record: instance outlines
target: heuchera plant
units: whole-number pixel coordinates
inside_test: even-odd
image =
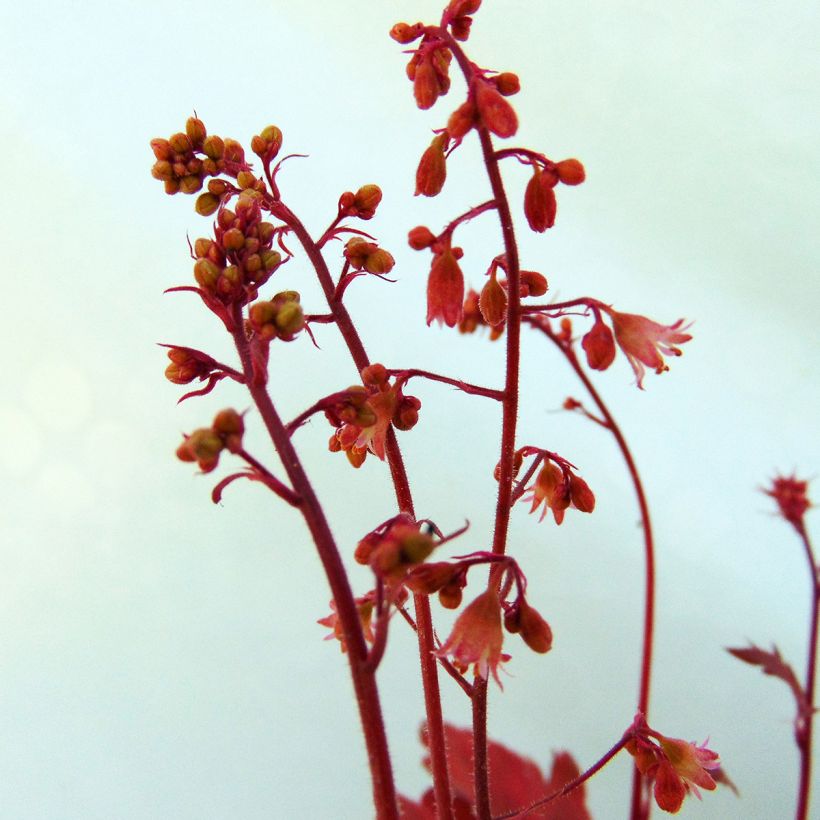
[[[389,35],[410,54],[406,70],[418,108],[429,109],[451,90],[451,73],[461,73],[465,85],[419,160],[415,181],[416,195],[437,196],[464,140],[478,140],[490,197],[438,229],[411,227],[407,238],[412,249],[429,255],[426,324],[439,323],[467,334],[482,328],[506,346],[506,365],[497,388],[419,369],[395,369],[372,361],[345,304],[346,289],[392,273],[396,261],[362,225],[376,214],[382,194],[374,183],[341,194],[326,231],[313,237],[287,203],[278,181],[283,134],[271,125],[250,140],[255,166],[237,141],[208,134],[200,118],[188,118],[185,131],[150,143],[156,159],[152,172],[169,194],[197,194],[196,212],[214,218],[212,234],[192,243],[193,283],[169,289],[195,293],[232,338],[238,358],[232,366],[182,344],[168,344],[166,378],[179,385],[200,384],[179,400],[210,393],[226,378],[246,386],[254,409],[250,417],[230,408],[217,413],[211,424],[185,436],[176,454],[209,474],[224,456],[239,467],[217,482],[211,495],[216,503],[228,485],[242,478],[261,483],[303,516],[324,568],[331,595],[330,613],[319,619],[347,655],[368,756],[376,816],[380,818],[587,818],[585,782],[624,748],[635,761],[630,818],[647,818],[653,802],[666,812],[677,812],[688,795],[730,784],[711,748],[663,735],[648,723],[654,617],[655,561],[652,526],[643,486],[630,449],[588,372],[609,369],[621,350],[642,389],[647,369],[661,374],[691,338],[682,319],[668,326],[587,296],[560,302],[539,301],[550,288],[542,273],[522,268],[516,238],[517,226],[542,234],[555,224],[559,192],[584,182],[585,170],[577,159],[554,160],[534,149],[497,144],[515,137],[519,121],[510,100],[520,89],[517,75],[480,68],[463,50],[481,0],[451,0],[437,25],[396,23]],[[517,501],[556,525],[595,508],[595,495],[569,456],[517,438],[521,332],[526,329],[554,344],[577,375],[592,405],[568,397],[563,405],[613,435],[633,483],[640,512],[646,573],[640,678],[635,717],[624,716],[625,732],[584,772],[566,751],[555,754],[548,776],[533,763],[487,737],[488,679],[498,682],[515,634],[535,653],[549,653],[554,636],[548,621],[529,602],[525,569],[508,550],[508,525]],[[498,488],[493,533],[470,534],[475,547],[446,558],[467,529],[445,533],[416,511],[396,432],[415,428],[422,405],[408,390],[412,378],[441,382],[501,406],[500,452],[493,469]],[[387,463],[398,506],[395,515],[364,533],[353,551],[338,543],[293,441],[305,421],[321,413],[331,425],[329,451],[344,453],[352,468],[360,468],[369,455]],[[395,615],[417,634],[426,715],[422,734],[432,786],[418,803],[396,794],[376,675]],[[293,420],[282,419],[268,377],[268,356],[287,356],[285,345],[324,324],[336,326],[361,382],[320,397]],[[460,226],[475,218],[499,220],[499,252],[485,263],[487,279],[477,292],[466,287],[456,235]],[[304,306],[297,290],[276,290],[273,279],[299,246],[317,278],[326,304]],[[456,682],[472,705],[472,728],[460,730],[444,721],[439,688],[441,672]],[[811,732],[813,671],[805,688],[789,677],[799,699],[798,734],[807,772]],[[281,466],[271,468],[242,444],[246,422],[264,425]],[[502,180],[501,165],[510,161],[526,165],[531,175],[523,194],[512,201]],[[460,610],[448,638],[439,642],[433,626],[433,595],[442,607]],[[350,585],[345,557],[372,569],[372,588],[357,594]],[[780,658],[754,647],[733,653],[771,673]],[[793,503],[787,518],[807,537]],[[772,493],[784,506],[787,487],[776,482]],[[484,586],[471,570],[490,569]],[[576,333],[570,316],[579,317],[583,330]],[[472,577],[468,603],[462,600]]]

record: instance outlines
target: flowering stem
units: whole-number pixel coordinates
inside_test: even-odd
[[[368,653],[355,601],[342,560],[322,508],[291,441],[290,436],[279,416],[264,385],[256,383],[249,345],[243,326],[241,308],[237,303],[234,307],[234,339],[249,389],[294,490],[301,498],[300,509],[316,546],[330,586],[344,637],[371,770],[374,803],[379,820],[397,820],[398,812],[390,757],[374,671],[368,668],[367,659]]]
[[[520,282],[520,265],[511,211],[489,131],[482,123],[476,126],[485,165],[501,227],[507,266],[506,372],[504,390],[498,490],[492,551],[498,554],[505,553],[510,514],[514,468],[515,438],[519,398],[520,337],[521,323]],[[486,727],[487,705],[487,681],[476,678],[473,700],[474,772],[476,788],[476,810],[480,820],[490,817]],[[444,27],[436,30],[437,35],[444,40],[456,59],[469,89],[475,76],[475,69],[457,42]],[[497,573],[490,572],[489,584],[499,583]]]
[[[798,531],[804,546],[812,581],[812,609],[805,685],[804,689],[806,701],[805,714],[798,717],[800,729],[797,734],[797,741],[801,757],[796,820],[807,820],[809,805],[811,780],[812,738],[814,707],[814,694],[816,671],[818,627],[818,618],[820,614],[820,584],[818,580],[818,572],[811,544],[804,526],[801,521]]]
[[[399,378],[403,382],[409,381],[410,378],[417,377],[422,377],[430,380],[452,385],[464,392],[468,394],[482,396],[500,401],[504,400],[504,392],[497,390],[483,387],[475,385],[456,379],[440,375],[423,370],[417,369],[389,369],[388,373]]]
[[[536,809],[541,807],[552,801],[565,796],[594,775],[623,749],[634,735],[629,729],[622,738],[612,747],[608,750],[604,756],[588,769],[556,791],[544,798],[532,804],[525,809],[512,812],[494,817],[493,820],[509,820],[509,818],[517,818],[524,817]]]
[[[277,478],[257,460],[243,449],[237,451],[237,455],[247,462],[263,479],[265,484],[277,495],[292,506],[297,507],[301,505],[302,500],[299,495]]]
[[[436,661],[433,652],[435,648],[429,599],[426,595],[416,594],[414,599],[422,681],[425,701],[428,737],[437,810],[440,820],[448,820],[452,817],[451,800],[445,744],[444,728]],[[294,232],[313,266],[331,312],[359,372],[371,363],[358,333],[345,306],[336,293],[336,288],[319,246],[314,242],[302,222],[282,202],[272,202],[271,209],[273,214],[284,221]],[[385,449],[399,509],[415,517],[412,496],[404,464],[392,425],[388,430]]]
[[[596,405],[607,427],[615,438],[627,467],[635,492],[640,512],[644,542],[645,572],[645,591],[643,629],[643,644],[641,658],[639,691],[637,711],[647,716],[650,689],[653,643],[655,604],[655,557],[653,533],[648,505],[641,478],[629,447],[617,423],[581,365],[572,347],[559,339],[546,327],[540,324],[533,324],[554,342],[567,359]],[[635,766],[633,780],[630,817],[634,820],[641,820],[648,815],[649,806],[643,799],[643,776]]]

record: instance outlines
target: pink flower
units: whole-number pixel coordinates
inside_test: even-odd
[[[498,665],[505,659],[501,652],[503,641],[501,607],[497,592],[494,588],[490,588],[469,604],[458,617],[446,642],[435,654],[440,657],[451,657],[454,663],[465,668],[473,664],[477,675],[487,679],[489,670],[500,687],[501,685],[497,672]]]
[[[669,326],[663,326],[643,316],[610,311],[616,340],[629,361],[636,375],[637,385],[641,388],[646,365],[659,374],[669,369],[661,354],[679,356],[683,353],[675,345],[689,341],[693,336],[684,332],[690,325],[683,326],[683,318]]]

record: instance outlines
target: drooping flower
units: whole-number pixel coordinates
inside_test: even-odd
[[[651,368],[658,374],[669,369],[662,355],[680,356],[683,352],[675,346],[690,341],[693,336],[684,332],[691,325],[683,325],[683,318],[669,326],[659,324],[643,316],[610,310],[616,340],[629,361],[635,373],[638,387],[641,388],[646,366]]]
[[[492,586],[468,605],[458,617],[446,642],[435,654],[439,657],[450,657],[457,664],[463,667],[473,665],[476,674],[486,679],[490,671],[500,687],[497,669],[503,660],[502,651],[503,637],[501,607],[497,591]]]
[[[719,755],[704,744],[700,745],[680,739],[667,737],[649,728],[640,714],[635,723],[636,734],[625,747],[633,756],[638,770],[652,781],[655,800],[659,808],[670,813],[677,813],[681,807],[684,799],[690,792],[700,799],[699,789],[714,790],[717,784],[711,772],[717,772],[720,768]]]
[[[435,319],[451,328],[461,320],[464,297],[464,277],[454,252],[448,248],[442,253],[434,257],[429,275],[427,291],[427,300],[428,306],[426,322],[429,326]]]
[[[602,371],[607,369],[613,362],[616,354],[616,350],[612,332],[608,326],[598,317],[590,331],[585,334],[582,340],[581,345],[586,354],[587,362],[591,369]]]
[[[528,495],[522,496],[522,501],[531,501],[530,514],[543,505],[539,521],[543,520],[549,510],[552,510],[557,525],[561,525],[566,511],[571,505],[582,512],[591,513],[595,506],[595,496],[587,483],[568,468],[563,469],[549,460],[540,470],[533,484],[528,490]]]

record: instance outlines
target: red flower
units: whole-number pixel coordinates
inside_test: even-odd
[[[474,665],[475,673],[486,679],[490,671],[497,683],[501,686],[497,671],[498,666],[503,660],[502,651],[503,637],[501,607],[497,592],[494,588],[490,588],[469,604],[458,617],[446,642],[435,654],[440,657],[450,656],[455,663],[464,667]]]
[[[449,327],[453,327],[461,320],[464,295],[464,278],[456,257],[452,250],[448,248],[441,254],[434,257],[428,281],[427,293],[428,307],[426,322],[429,326],[434,319],[444,323]]]
[[[794,475],[790,477],[778,476],[773,479],[771,488],[763,491],[776,500],[781,516],[795,527],[801,534],[804,529],[803,516],[811,505],[807,495],[808,481],[798,480]]]
[[[607,369],[613,362],[616,354],[616,350],[612,332],[608,326],[598,317],[590,331],[583,337],[581,345],[586,354],[588,364],[591,369],[602,371]]]
[[[636,734],[626,747],[633,756],[638,770],[654,782],[654,795],[657,805],[664,811],[675,813],[681,808],[684,798],[690,792],[700,799],[699,789],[714,790],[717,782],[711,773],[720,769],[720,761],[717,753],[707,748],[705,743],[701,745],[675,738],[669,738],[649,728],[640,715],[636,721]]]
[[[645,366],[649,367],[659,374],[669,369],[661,354],[678,356],[682,355],[682,351],[674,345],[686,343],[693,337],[684,332],[690,325],[683,326],[683,318],[669,326],[663,326],[643,316],[623,313],[610,310],[616,341],[628,359],[635,373],[638,387],[642,388],[642,383],[645,372]]]

